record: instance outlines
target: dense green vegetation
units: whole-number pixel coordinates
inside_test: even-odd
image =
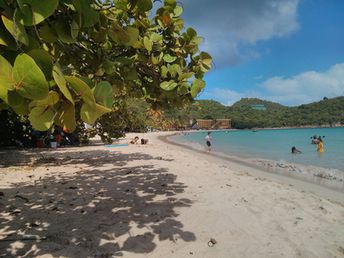
[[[212,62],[211,56],[205,52],[200,52],[199,47],[202,39],[193,28],[184,28],[184,21],[180,18],[184,8],[175,0],[154,1],[150,0],[51,0],[47,1],[29,0],[0,0],[0,111],[19,114],[18,121],[29,119],[32,128],[41,131],[52,131],[56,124],[66,132],[79,131],[84,122],[94,126],[95,131],[116,135],[121,134],[122,125],[110,128],[101,117],[106,114],[117,121],[127,116],[127,100],[134,99],[146,102],[152,109],[183,108],[189,106],[206,85],[202,77],[211,68]]]
[[[321,101],[309,104],[302,105],[295,107],[288,107],[275,103],[253,98],[244,98],[229,107],[224,106],[218,102],[210,100],[200,100],[196,102],[188,113],[189,118],[200,118],[207,119],[228,118],[232,119],[232,126],[235,128],[253,128],[296,126],[304,126],[311,125],[315,126],[328,125],[332,125],[335,123],[344,123],[344,97],[336,97],[338,98],[329,99],[325,98]],[[261,104],[265,106],[267,110],[256,110],[251,107],[251,105]]]

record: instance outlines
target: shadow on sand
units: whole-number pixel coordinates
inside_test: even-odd
[[[38,180],[15,184],[10,189],[1,189],[0,204],[0,257],[19,256],[37,256],[45,254],[56,256],[79,257],[103,257],[122,256],[124,251],[136,253],[151,253],[156,247],[156,242],[165,240],[174,241],[180,239],[187,241],[195,241],[196,237],[192,232],[184,231],[182,223],[176,219],[178,214],[173,210],[178,207],[190,207],[192,203],[189,199],[178,198],[178,194],[183,193],[186,186],[176,180],[176,176],[164,168],[157,168],[151,165],[139,166],[132,166],[131,161],[163,159],[139,153],[125,154],[100,150],[81,150],[74,148],[66,152],[56,151],[44,154],[45,159],[49,160],[43,164],[37,163],[36,166],[45,166],[53,171],[54,167],[59,166],[74,167],[83,164],[83,169],[75,172],[55,174],[51,176],[46,176]],[[18,163],[10,162],[12,166],[18,166],[37,153],[28,151],[24,154],[17,154]]]

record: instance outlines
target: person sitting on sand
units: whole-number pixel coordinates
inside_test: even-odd
[[[205,138],[207,147],[207,151],[210,152],[211,150],[211,142],[212,138],[210,134],[212,133],[210,132],[208,132],[207,136]]]
[[[319,141],[317,145],[317,152],[322,153],[324,152],[324,146],[322,138],[321,139],[320,135],[318,139]]]
[[[143,139],[141,139],[141,144],[143,144],[143,145],[148,143],[148,139],[141,138]]]
[[[294,146],[291,148],[291,153],[294,154],[298,154],[303,153]]]
[[[136,137],[130,141],[130,144],[138,144],[139,138],[138,136],[134,136]]]

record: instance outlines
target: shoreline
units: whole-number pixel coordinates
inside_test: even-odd
[[[135,258],[148,257],[242,257],[272,258],[277,257],[341,257],[344,253],[344,194],[329,189],[277,174],[270,173],[225,159],[162,141],[174,133],[161,132],[144,134],[130,134],[116,142],[119,148],[110,148],[105,144],[70,148],[0,152],[0,160],[8,162],[0,169],[0,221],[3,226],[0,230],[0,257],[106,257],[119,256]],[[148,145],[125,145],[131,136],[137,136],[149,139]],[[217,243],[208,245],[213,238]]]
[[[299,190],[303,191],[305,190],[340,203],[344,204],[344,181],[334,182],[333,180],[329,180],[324,177],[318,177],[301,173],[291,173],[285,169],[272,169],[267,166],[258,165],[254,160],[271,163],[280,163],[276,161],[263,159],[247,159],[230,155],[220,152],[207,152],[182,143],[176,140],[171,139],[171,137],[178,135],[179,131],[177,131],[167,135],[158,136],[158,139],[165,143],[174,145],[205,156],[208,158],[229,162],[233,169],[248,170],[252,171],[252,175],[259,176],[274,180],[278,182],[289,184],[296,186]],[[296,166],[302,166],[301,164],[287,163]],[[304,167],[312,167],[310,166],[303,166]],[[236,166],[232,167],[234,163]]]

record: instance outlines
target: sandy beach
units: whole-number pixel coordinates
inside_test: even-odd
[[[107,147],[101,144],[80,147],[37,150],[0,150],[0,257],[209,257],[344,257],[344,193],[300,180],[270,173],[211,155],[202,151],[196,151],[162,141],[161,137],[171,133],[150,133],[143,136],[149,139],[149,144]],[[129,139],[123,139],[114,144],[125,144]],[[128,138],[135,136],[129,133]]]

